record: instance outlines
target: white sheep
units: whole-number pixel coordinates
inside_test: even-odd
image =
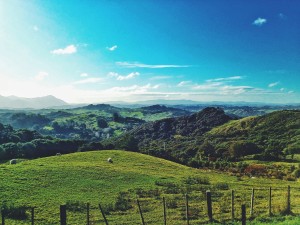
[[[15,164],[17,164],[17,159],[14,159],[10,160],[10,165]]]
[[[113,163],[113,161],[110,157],[109,159],[108,157],[107,162],[112,163]]]
[[[61,156],[61,153],[56,153],[56,156]]]

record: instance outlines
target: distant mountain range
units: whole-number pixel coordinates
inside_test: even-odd
[[[50,108],[55,107],[59,107],[69,105],[66,102],[51,95],[46,96],[42,97],[32,98],[26,98],[14,96],[9,96],[5,97],[0,95],[0,108],[5,109],[29,109],[27,108],[35,109]]]
[[[110,102],[106,102],[105,104],[109,104],[115,106],[120,107],[137,108],[142,106],[161,105],[167,105],[176,106],[180,105],[189,106],[196,106],[194,105],[207,107],[208,106],[225,106],[223,105],[230,106],[250,106],[254,107],[271,106],[300,106],[300,103],[276,103],[254,102],[247,102],[243,101],[229,102],[215,101],[205,102],[189,100],[181,99],[183,100],[173,100],[158,99],[154,100],[140,101],[135,102],[115,101]]]

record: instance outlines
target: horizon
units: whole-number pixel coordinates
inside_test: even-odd
[[[16,96],[30,98],[52,95],[70,104],[89,104],[119,101],[129,103],[156,100],[187,100],[199,102],[247,102],[275,104],[296,104],[300,102],[300,12],[300,1],[259,1],[243,2],[232,0],[224,2],[216,1],[192,1],[188,4],[184,1],[117,1],[72,1],[12,0],[0,2],[0,96]]]

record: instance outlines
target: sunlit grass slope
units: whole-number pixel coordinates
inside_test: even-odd
[[[150,156],[131,152],[113,150],[111,151],[97,151],[64,155],[25,161],[15,165],[0,164],[0,201],[11,203],[17,206],[23,205],[36,207],[36,224],[59,224],[59,205],[71,201],[90,202],[92,207],[91,220],[99,224],[102,220],[101,215],[97,208],[99,201],[103,205],[114,204],[120,191],[127,191],[134,200],[137,196],[135,191],[139,188],[146,190],[161,188],[157,183],[162,182],[171,182],[185,188],[183,181],[190,177],[207,177],[211,185],[203,188],[212,188],[221,183],[227,183],[230,189],[234,189],[242,196],[237,201],[247,200],[251,187],[285,187],[289,184],[293,187],[299,187],[298,182],[292,182],[259,178],[253,179],[248,178],[238,179],[232,176],[207,170],[200,170],[191,168],[168,161]],[[140,222],[136,208],[132,208],[133,214],[123,213],[113,213],[107,216],[112,224],[139,224]],[[156,222],[148,224],[156,224],[161,218],[161,199],[148,204],[142,201],[143,205],[150,213],[145,212],[146,219],[156,218]],[[171,224],[183,224],[181,213],[184,209],[184,202],[181,194],[173,195],[162,192],[167,198],[176,199],[181,202],[174,212],[175,218]],[[85,224],[86,218],[84,212],[76,213],[68,211],[68,224]],[[30,224],[29,221],[16,221],[8,220],[8,224]],[[191,201],[191,206],[195,208],[199,201],[196,197],[196,201]],[[213,201],[220,201],[220,195],[213,196]],[[284,200],[284,195],[278,196],[277,203]],[[201,192],[194,191],[192,195],[202,195]],[[113,163],[106,162],[109,157],[113,159]],[[217,203],[214,205],[218,211],[220,207]],[[196,224],[200,221],[195,220],[192,224]],[[197,205],[202,208],[204,214],[204,206]],[[265,207],[267,200],[261,207]],[[155,208],[149,207],[153,203]],[[227,203],[226,196],[223,200]],[[225,209],[225,213],[229,214]]]

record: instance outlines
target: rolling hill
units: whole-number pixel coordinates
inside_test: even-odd
[[[189,164],[194,157],[196,161],[210,157],[219,158],[225,160],[235,160],[246,155],[256,155],[256,159],[271,160],[276,160],[290,154],[300,153],[299,147],[300,133],[300,110],[288,110],[278,111],[261,116],[255,117],[249,117],[237,120],[225,114],[223,110],[219,108],[207,108],[199,112],[190,116],[180,117],[160,120],[144,124],[133,129],[119,138],[115,142],[117,146],[123,147],[117,143],[123,143],[130,139],[131,149],[153,155],[168,159],[185,164]]]
[[[102,224],[103,220],[98,208],[99,201],[105,210],[110,224],[119,224],[128,225],[141,224],[135,201],[136,197],[140,199],[146,223],[155,225],[162,223],[161,204],[162,196],[166,196],[168,211],[168,223],[176,225],[184,223],[184,206],[183,193],[190,193],[191,224],[196,224],[207,222],[207,218],[205,206],[205,190],[210,189],[213,193],[215,219],[219,221],[230,219],[230,205],[228,201],[232,189],[236,189],[236,207],[240,208],[240,204],[250,198],[251,188],[258,185],[266,190],[271,186],[276,186],[278,190],[273,193],[273,206],[278,206],[285,200],[281,193],[289,183],[293,189],[298,187],[298,183],[290,183],[286,181],[265,179],[261,178],[253,179],[246,177],[238,179],[234,176],[211,171],[194,169],[165,160],[142,154],[123,151],[112,150],[108,151],[97,151],[64,155],[24,161],[14,165],[0,164],[0,204],[13,205],[15,209],[20,206],[35,207],[36,224],[50,225],[59,224],[59,205],[67,203],[68,211],[68,224],[85,224],[86,219],[85,202],[91,202],[91,220],[93,224]],[[257,198],[255,207],[256,213],[264,214],[266,201],[262,198]],[[6,223],[12,225],[29,224],[29,219],[19,220],[7,219]],[[256,195],[263,195],[264,191],[257,190]],[[294,192],[295,199],[299,198],[299,192]],[[106,162],[109,157],[113,159],[113,163]],[[294,211],[297,202],[293,202]],[[116,206],[127,208],[116,209]]]
[[[35,109],[48,108],[69,105],[66,102],[51,95],[45,96],[44,97],[28,98],[13,96],[9,96],[5,97],[0,95],[0,108],[17,109],[22,109],[31,108]]]
[[[237,154],[241,156],[255,153],[265,153],[265,160],[272,160],[276,154],[280,155],[286,151],[285,154],[290,154],[289,150],[293,149],[294,153],[300,153],[300,110],[284,110],[274,112],[258,117],[250,117],[230,122],[215,128],[208,132],[205,136],[205,140],[211,143],[215,147],[216,152],[220,152],[219,156],[234,154],[234,152],[229,152],[235,143],[240,143],[243,151]],[[250,149],[245,145],[252,144]]]

